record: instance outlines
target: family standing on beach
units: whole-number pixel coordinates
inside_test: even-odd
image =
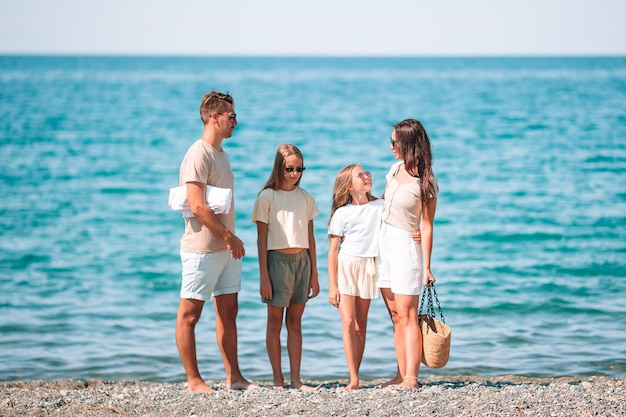
[[[401,388],[417,388],[422,351],[422,337],[418,322],[418,300],[422,286],[432,285],[435,280],[430,268],[434,217],[439,186],[432,170],[432,157],[429,137],[419,121],[408,119],[394,125],[390,148],[397,160],[386,176],[387,183],[381,200],[371,195],[373,176],[360,165],[348,165],[339,172],[335,180],[328,232],[330,243],[328,262],[328,301],[340,310],[344,347],[350,377],[346,389],[359,388],[358,374],[365,348],[367,319],[371,300],[381,294],[391,318],[397,365],[397,376],[382,385],[396,385]],[[216,334],[226,373],[226,388],[244,390],[259,388],[241,375],[238,360],[236,319],[238,311],[238,293],[241,289],[242,258],[245,254],[244,243],[235,234],[234,198],[227,201],[228,206],[216,214],[206,201],[207,187],[234,190],[234,177],[228,156],[221,143],[231,137],[237,122],[233,97],[213,90],[201,99],[200,114],[204,127],[202,136],[190,146],[180,165],[179,185],[185,190],[190,214],[184,215],[185,231],[180,243],[182,279],[176,326],[176,341],[190,392],[211,392],[199,373],[196,352],[195,329],[207,300],[213,299]],[[279,390],[285,386],[281,362],[281,332],[284,320],[287,331],[287,347],[292,388],[313,389],[301,381],[300,372],[302,341],[301,321],[308,300],[320,293],[312,220],[319,214],[314,197],[299,185],[306,167],[302,153],[294,144],[282,144],[277,149],[272,170],[266,183],[258,193],[251,216],[257,227],[261,299],[267,306],[266,346],[273,375],[273,386]]]

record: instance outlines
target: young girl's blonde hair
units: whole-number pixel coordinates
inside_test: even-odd
[[[333,215],[338,208],[349,204],[352,200],[349,189],[352,185],[353,178],[352,173],[353,169],[360,166],[357,164],[351,164],[341,169],[337,175],[334,183],[331,210],[329,218],[329,226]],[[366,194],[369,202],[378,199],[368,191]]]
[[[280,144],[277,149],[272,170],[269,179],[260,191],[270,188],[276,190],[280,188],[280,185],[284,175],[285,170],[285,159],[289,156],[294,155],[301,159],[301,160],[304,165],[304,160],[301,152],[297,146],[292,144]],[[298,186],[302,177],[301,175],[295,185]]]

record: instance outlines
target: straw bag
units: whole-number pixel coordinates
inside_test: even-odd
[[[445,323],[445,319],[434,286],[434,285],[424,288],[419,310],[419,323],[422,334],[423,342],[422,363],[431,368],[440,368],[446,365],[449,357],[451,337],[451,329]],[[441,322],[436,317],[433,302],[433,293],[438,306]],[[421,314],[425,298],[428,298],[426,311],[425,314]]]

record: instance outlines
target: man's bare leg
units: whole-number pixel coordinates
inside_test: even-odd
[[[214,308],[216,313],[216,338],[223,360],[226,373],[226,387],[230,389],[239,390],[245,390],[258,388],[257,384],[253,384],[246,380],[241,373],[238,363],[238,341],[237,334],[236,319],[238,312],[238,295],[236,293],[216,296],[213,299]]]
[[[207,386],[200,375],[197,363],[195,335],[195,327],[200,318],[203,309],[204,301],[200,300],[186,299],[180,299],[176,324],[176,341],[180,357],[187,376],[188,388],[190,392],[215,392],[211,388]]]

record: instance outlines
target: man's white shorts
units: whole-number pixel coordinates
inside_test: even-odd
[[[202,300],[206,301],[210,300],[212,295],[217,296],[225,294],[229,294],[238,293],[241,288],[241,278],[242,264],[241,259],[233,259],[229,251],[225,251],[214,253],[192,253],[180,251],[182,266],[182,281],[181,285],[180,298]]]

